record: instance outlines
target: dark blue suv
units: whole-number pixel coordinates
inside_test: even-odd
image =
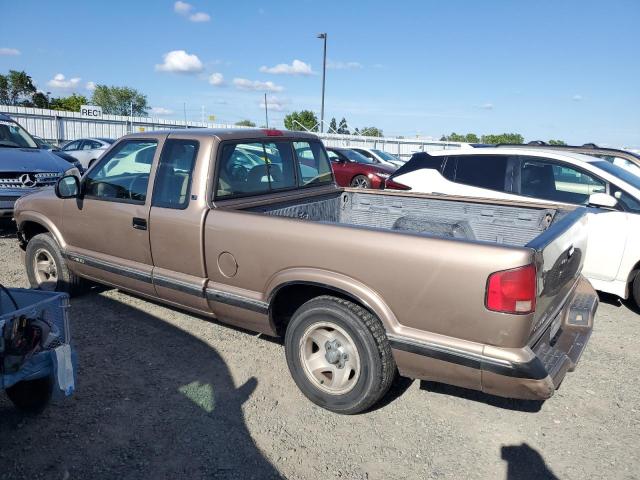
[[[21,126],[7,115],[0,113],[0,218],[12,216],[15,201],[20,197],[44,187],[54,186],[59,178],[66,174],[74,174],[81,176],[77,165],[61,158],[50,151],[40,149],[31,135]]]

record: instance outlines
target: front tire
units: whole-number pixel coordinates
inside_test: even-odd
[[[69,270],[66,262],[62,255],[61,249],[55,239],[48,233],[43,233],[35,236],[28,242],[25,254],[25,264],[27,275],[31,288],[48,291],[66,292],[72,294],[79,293],[84,286],[84,281]]]
[[[332,296],[321,296],[306,302],[294,314],[287,328],[285,339],[285,348],[288,367],[296,384],[307,398],[324,409],[343,414],[354,414],[364,411],[380,400],[388,390],[395,376],[396,368],[383,325],[377,317],[355,303]]]
[[[631,298],[638,309],[640,309],[640,270],[634,274],[635,275],[631,284]]]
[[[369,178],[367,176],[363,175],[357,175],[351,180],[350,185],[351,187],[356,188],[371,188],[371,182]]]

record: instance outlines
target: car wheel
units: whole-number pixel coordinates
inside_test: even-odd
[[[84,286],[85,282],[79,277],[70,272],[56,240],[48,233],[44,233],[34,236],[27,245],[25,256],[25,264],[28,278],[31,288],[49,291],[67,292],[71,294],[80,292]]]
[[[350,186],[356,188],[369,188],[371,187],[371,183],[368,177],[364,175],[356,175],[351,181]]]
[[[389,388],[395,376],[396,368],[382,323],[376,316],[355,303],[332,296],[321,296],[306,302],[294,314],[286,330],[285,348],[288,367],[294,380],[304,395],[317,405],[334,412],[344,414],[354,414],[366,410],[382,398]]]
[[[48,404],[52,394],[53,382],[51,376],[33,380],[19,382],[6,389],[7,396],[18,409],[28,413],[40,413]]]
[[[640,309],[640,271],[638,271],[635,275],[631,285],[631,295],[632,299],[636,306]]]

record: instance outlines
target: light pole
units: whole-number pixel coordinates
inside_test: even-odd
[[[267,97],[267,93],[264,93],[264,97],[265,113],[266,126],[267,130],[269,128],[268,111]]]
[[[322,84],[322,90],[321,111],[320,128],[320,132],[323,133],[324,121],[324,114],[325,92],[325,87],[326,65],[326,61],[327,39],[327,32],[323,33],[317,34],[317,38],[323,39],[323,61]]]

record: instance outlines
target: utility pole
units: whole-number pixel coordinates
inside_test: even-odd
[[[327,32],[321,33],[317,35],[317,38],[323,39],[323,61],[322,84],[322,91],[321,110],[320,129],[320,133],[323,133],[324,123],[324,115],[325,93],[325,87],[326,65],[327,38]]]
[[[267,93],[264,93],[264,99],[265,111],[266,127],[269,128],[268,111],[267,97]]]

